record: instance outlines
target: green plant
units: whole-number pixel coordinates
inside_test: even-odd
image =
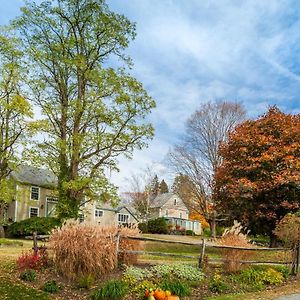
[[[20,273],[20,279],[25,280],[23,281],[33,282],[37,279],[37,275],[35,270],[31,269],[28,269],[24,270],[24,271]]]
[[[144,279],[149,278],[153,275],[152,274],[148,269],[144,269],[136,267],[130,266],[129,268],[128,266],[123,275],[124,280],[130,285],[135,284],[135,283]]]
[[[138,226],[139,230],[143,233],[148,233],[148,224],[145,222],[141,223],[139,223]]]
[[[286,279],[289,277],[290,273],[290,271],[289,267],[285,266],[273,266],[272,268],[279,272],[280,273],[281,273],[285,280]]]
[[[156,265],[150,268],[151,273],[155,276],[158,277],[167,277],[165,278],[173,277],[179,279],[181,279],[191,281],[198,281],[203,279],[203,272],[199,269],[196,267],[186,264],[179,264],[178,263],[174,264],[165,265],[165,264],[160,265]]]
[[[77,279],[77,284],[78,288],[83,289],[88,289],[93,285],[94,281],[95,280],[93,276],[89,274],[90,275],[83,275],[79,276],[78,281]]]
[[[220,274],[215,274],[209,282],[208,285],[209,290],[214,293],[222,293],[229,289],[228,285],[224,282]]]
[[[143,280],[143,281],[139,283],[133,288],[132,292],[137,295],[141,298],[144,296],[145,290],[153,290],[153,291],[158,287],[154,283],[148,280]]]
[[[185,233],[186,235],[191,236],[195,236],[195,232],[192,230],[186,230]]]
[[[59,286],[55,280],[49,280],[51,281],[47,281],[43,286],[43,291],[50,293],[57,293],[61,287],[62,286]]]
[[[49,234],[51,231],[53,229],[61,226],[61,222],[59,219],[51,217],[37,217],[33,218],[29,218],[18,222],[16,222],[11,225],[10,224],[9,230],[10,234],[20,237],[31,235],[36,231],[38,234],[43,235]]]
[[[191,293],[190,289],[187,283],[184,282],[179,280],[165,280],[160,284],[160,288],[164,290],[167,290],[176,295],[180,297],[185,297],[190,295]]]
[[[128,285],[126,282],[118,280],[112,280],[110,281],[109,281],[103,286],[99,289],[94,292],[91,296],[91,299],[94,300],[108,299],[113,300],[119,300],[123,299],[126,294],[128,290]]]
[[[258,266],[254,267],[252,267],[242,270],[240,274],[235,277],[235,280],[257,288],[257,289],[261,289],[262,288],[266,285],[276,285],[281,284],[284,280],[284,276],[278,271],[270,267]]]
[[[211,232],[210,228],[205,228],[203,231],[203,235],[206,237],[210,237],[211,236]]]
[[[166,220],[163,218],[156,218],[158,219],[149,220],[148,223],[148,232],[151,233],[165,234],[168,233],[168,226]]]

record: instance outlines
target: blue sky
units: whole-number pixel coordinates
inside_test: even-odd
[[[222,99],[243,102],[250,117],[255,117],[263,113],[269,105],[276,104],[286,112],[300,113],[300,8],[299,1],[279,0],[212,0],[110,0],[108,3],[113,10],[123,14],[137,23],[137,37],[127,50],[134,62],[133,74],[142,82],[149,93],[157,101],[157,107],[149,119],[154,123],[156,134],[148,149],[134,153],[134,160],[120,159],[120,174],[112,174],[112,180],[124,190],[126,189],[126,177],[142,168],[154,163],[154,168],[163,176],[169,176],[161,161],[173,144],[179,142],[186,120],[203,102]],[[0,24],[4,24],[18,13],[23,0],[0,0]]]

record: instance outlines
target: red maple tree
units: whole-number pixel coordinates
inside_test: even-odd
[[[230,219],[237,219],[249,227],[253,233],[259,233],[268,234],[274,240],[273,231],[277,223],[289,212],[297,211],[300,205],[300,115],[285,114],[276,107],[271,107],[266,114],[256,120],[249,120],[241,124],[230,135],[228,142],[220,146],[220,153],[223,160],[221,166],[215,171],[215,179],[214,196],[221,211],[230,215]]]

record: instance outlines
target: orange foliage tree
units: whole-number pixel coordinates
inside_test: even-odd
[[[220,151],[223,161],[216,171],[215,176],[214,196],[222,212],[230,215],[231,219],[238,219],[254,233],[268,234],[271,238],[271,243],[275,241],[273,231],[279,221],[289,212],[298,211],[300,202],[300,115],[285,114],[276,107],[271,107],[266,114],[256,120],[249,120],[241,124],[230,135],[228,142],[221,146]]]

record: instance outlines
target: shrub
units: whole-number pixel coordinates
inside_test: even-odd
[[[143,233],[148,233],[148,226],[146,222],[142,222],[144,223],[139,223],[138,226],[139,230]]]
[[[185,233],[186,235],[191,236],[195,236],[195,232],[192,230],[186,230]]]
[[[237,276],[237,280],[246,284],[250,285],[259,289],[264,287],[266,284],[269,285],[277,285],[282,283],[284,279],[283,275],[279,272],[272,268],[268,267],[252,267],[241,271],[241,273]]]
[[[148,232],[151,233],[156,234],[154,233],[161,234],[167,234],[168,232],[168,226],[166,220],[163,218],[156,218],[158,219],[149,220],[148,223]]]
[[[191,293],[189,286],[188,287],[187,283],[177,280],[165,280],[160,284],[160,288],[164,290],[169,290],[171,293],[180,297],[185,297],[190,295]]]
[[[209,280],[208,286],[209,290],[214,293],[222,293],[226,291],[229,287],[228,286],[222,279],[221,275],[217,274],[216,273],[210,281]]]
[[[221,245],[230,246],[245,247],[254,246],[250,242],[246,234],[243,233],[243,228],[240,223],[234,220],[234,225],[229,229],[225,230],[221,239],[219,243]],[[235,272],[240,271],[242,267],[241,260],[249,259],[252,255],[250,251],[241,250],[237,249],[222,249],[221,253],[224,260],[224,267],[225,271],[230,272]]]
[[[119,246],[120,250],[138,250],[142,247],[140,241],[122,239],[122,236],[136,236],[140,234],[137,228],[102,227],[98,225],[83,223],[79,224],[75,222],[68,222],[60,229],[54,230],[49,239],[49,247],[53,253],[53,262],[58,271],[64,276],[69,279],[76,279],[76,274],[91,275],[97,278],[103,274],[111,272],[117,266],[116,247],[116,235],[119,230],[121,237]],[[123,262],[128,263],[136,258],[137,255],[121,254],[120,258]]]
[[[285,280],[286,279],[289,277],[290,273],[290,271],[289,267],[285,266],[273,266],[272,268],[279,272],[280,273],[281,273]]]
[[[35,218],[30,218],[17,222],[13,223],[9,228],[9,233],[13,235],[14,236],[21,237],[31,235],[32,235],[36,230],[37,234],[44,235],[50,234],[51,230],[57,227],[61,226],[61,222],[59,219],[51,217],[33,217]]]
[[[27,269],[20,273],[20,279],[24,280],[25,281],[32,282],[36,280],[37,276],[36,271],[32,269]]]
[[[211,232],[210,228],[204,228],[203,233],[204,236],[209,237],[211,236]]]
[[[50,293],[57,293],[61,287],[59,286],[55,280],[51,280],[49,281],[48,281],[44,284],[42,290],[43,288],[43,291]]]
[[[110,281],[109,281],[102,287],[98,290],[93,293],[91,297],[92,300],[110,299],[113,300],[119,300],[124,298],[128,290],[128,286],[125,282],[117,280],[112,280]]]
[[[77,284],[78,288],[83,289],[88,289],[93,285],[94,281],[94,277],[91,275],[83,275],[79,276],[79,277],[77,281]]]
[[[123,275],[124,276],[124,280],[131,285],[139,281],[152,277],[152,273],[147,269],[144,269],[132,266],[127,268]]]
[[[203,279],[203,274],[200,269],[197,268],[193,266],[185,264],[180,264],[176,263],[178,264],[162,265],[157,265],[150,268],[150,270],[153,275],[154,276],[159,277],[163,277],[168,278],[173,277],[177,279],[181,279],[191,281],[198,281]]]
[[[24,253],[18,258],[17,263],[19,269],[21,270],[30,269],[39,270],[46,267],[48,265],[48,261],[47,254],[45,251],[37,254],[38,255],[34,255],[31,251]]]

